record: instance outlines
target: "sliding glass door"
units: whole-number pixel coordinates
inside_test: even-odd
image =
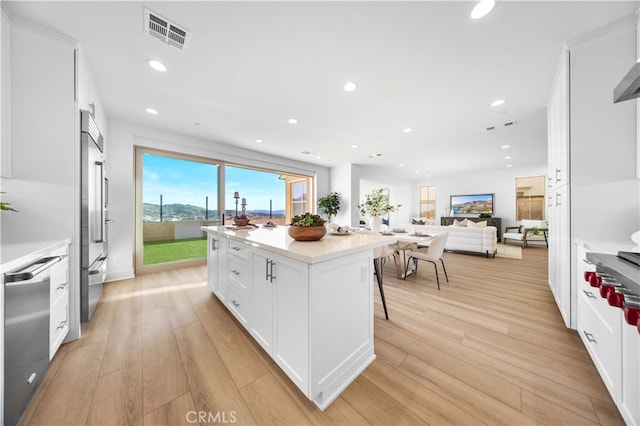
[[[259,225],[269,221],[282,225],[290,222],[292,215],[315,211],[312,201],[313,178],[270,170],[262,170],[200,157],[141,147],[136,147],[136,229],[135,266],[136,274],[145,273],[205,263],[206,257],[206,234],[200,230],[200,226],[232,225],[234,216],[245,213],[252,224]]]
[[[220,215],[218,191],[220,165],[210,160],[189,156],[142,148],[138,148],[136,154],[138,165],[137,169],[138,179],[137,201],[138,215],[136,234],[136,272],[147,272],[163,269],[159,265],[175,267],[177,263],[185,266],[191,263],[199,263],[206,258],[206,236],[199,228],[204,225],[220,225]]]

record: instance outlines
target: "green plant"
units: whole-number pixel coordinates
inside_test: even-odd
[[[358,206],[361,214],[371,216],[381,216],[390,212],[393,212],[402,205],[390,205],[388,197],[387,190],[383,188],[372,190],[371,194],[367,194],[365,201]]]
[[[291,222],[291,226],[299,226],[303,227],[318,226],[322,226],[325,224],[325,220],[318,215],[313,215],[310,213],[306,213],[303,215],[297,215],[293,217]]]
[[[331,221],[331,217],[336,215],[340,209],[341,200],[340,199],[340,194],[337,192],[333,192],[318,199],[318,206],[321,213],[326,215],[329,223]]]
[[[11,211],[18,212],[17,210],[11,207],[10,208],[10,203],[0,201],[0,210]],[[5,192],[0,192],[0,194],[5,194]]]

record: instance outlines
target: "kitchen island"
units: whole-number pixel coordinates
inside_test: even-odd
[[[286,226],[240,229],[215,227],[201,227],[208,235],[208,285],[210,289],[305,395],[323,410],[375,359],[373,333],[373,249],[391,243],[382,236],[353,234],[343,235],[327,235],[320,241],[307,242],[295,241],[288,235]]]

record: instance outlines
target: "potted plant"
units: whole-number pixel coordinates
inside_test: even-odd
[[[371,216],[372,219],[371,224],[371,228],[376,231],[379,231],[380,226],[381,216],[393,212],[402,205],[391,205],[389,202],[388,191],[383,188],[373,190],[373,191],[365,196],[365,201],[358,205],[360,212],[363,216]]]
[[[0,210],[18,212],[17,210],[11,207],[10,208],[10,203],[0,201]],[[0,192],[0,194],[5,194],[5,192]]]
[[[294,240],[301,241],[318,241],[326,235],[325,220],[318,215],[313,215],[310,213],[306,213],[303,215],[298,215],[294,216],[288,229],[288,233]]]
[[[339,211],[341,206],[340,195],[338,192],[333,192],[318,199],[318,206],[321,213],[327,216],[327,222],[331,222],[331,217],[336,216]]]

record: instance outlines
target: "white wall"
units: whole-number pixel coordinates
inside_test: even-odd
[[[436,187],[436,223],[440,224],[440,217],[448,215],[448,208],[451,195],[481,194],[494,193],[494,217],[502,219],[502,228],[516,224],[516,178],[521,177],[546,175],[546,165],[536,168],[507,168],[490,172],[475,173],[462,175],[451,175],[431,178],[427,180],[414,182],[412,190],[413,201],[411,212],[411,217],[419,217],[420,186],[432,185]]]
[[[637,155],[636,150],[636,100],[613,104],[613,89],[636,61],[636,25],[627,25],[592,40],[570,47],[571,129],[571,225],[572,237],[587,241],[591,240],[630,241],[629,236],[640,229],[640,180],[635,179]]]
[[[330,168],[330,192],[338,192],[341,197],[341,201],[340,210],[336,216],[332,221],[342,225],[354,226],[358,224],[357,202],[354,202],[353,194],[358,194],[358,183],[352,178],[353,164],[345,164]],[[327,194],[319,194],[322,196]]]
[[[132,123],[110,117],[108,121],[108,139],[107,163],[110,188],[110,202],[109,215],[114,221],[109,227],[109,257],[107,281],[131,277],[134,273],[134,234],[135,197],[134,188],[135,146],[141,146],[188,154],[246,165],[312,176],[316,177],[316,194],[326,194],[329,189],[329,168],[313,165],[197,138]]]

